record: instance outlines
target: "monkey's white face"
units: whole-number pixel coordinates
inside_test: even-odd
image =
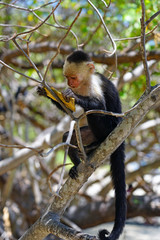
[[[77,75],[73,75],[69,76],[64,76],[66,77],[68,86],[70,86],[72,88],[78,88],[80,84],[80,81]]]
[[[92,75],[94,71],[94,65],[91,63],[87,63],[85,62],[77,64],[75,63],[70,63],[67,61],[66,60],[63,69],[64,76],[68,79],[67,80],[68,86],[75,90],[80,88],[85,85],[88,85],[90,81]]]
[[[101,81],[98,76],[94,74],[95,68],[93,63],[89,62],[83,62],[78,64],[72,63],[65,61],[65,63],[63,69],[64,76],[66,77],[68,85],[72,90],[74,93],[83,96],[94,96],[101,99],[103,98],[103,94],[101,85]]]

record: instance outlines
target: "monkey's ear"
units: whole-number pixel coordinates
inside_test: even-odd
[[[95,67],[93,63],[87,63],[87,65],[89,68],[91,73],[94,73],[95,69]]]

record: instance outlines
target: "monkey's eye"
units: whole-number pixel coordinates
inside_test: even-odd
[[[69,77],[73,80],[75,80],[77,78],[75,77]]]
[[[69,79],[75,80],[76,78],[76,76],[67,76],[65,75],[66,78]]]

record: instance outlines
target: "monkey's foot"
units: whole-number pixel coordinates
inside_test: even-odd
[[[78,150],[78,156],[80,159],[84,159],[84,157],[83,153]]]
[[[78,176],[77,168],[78,167],[74,166],[70,169],[69,174],[69,175],[72,179],[76,179]]]

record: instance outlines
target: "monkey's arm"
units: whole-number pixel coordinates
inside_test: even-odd
[[[92,130],[97,139],[99,139],[98,144],[104,140],[111,132],[115,127],[116,125],[113,124],[113,117],[98,113],[95,113],[87,115],[88,123],[91,127],[92,125]],[[102,98],[100,99],[95,97],[81,96],[74,93],[71,89],[68,89],[63,93],[65,97],[74,97],[75,99],[75,103],[81,106],[84,110],[84,111],[95,110],[103,110],[107,111],[107,108],[103,99]]]
[[[74,98],[76,104],[81,106],[86,111],[95,109],[98,110],[106,110],[105,104],[103,100],[101,98],[101,100],[95,97],[91,97],[78,95],[73,92],[69,87],[68,89],[66,89],[63,93],[64,96],[67,101],[70,98]]]
[[[44,88],[42,86],[38,86],[37,89],[37,93],[39,96],[43,96],[51,100],[54,105],[56,105],[57,108],[64,112],[65,112],[65,111],[60,104],[56,101],[55,101],[49,97],[48,97],[46,92]]]

